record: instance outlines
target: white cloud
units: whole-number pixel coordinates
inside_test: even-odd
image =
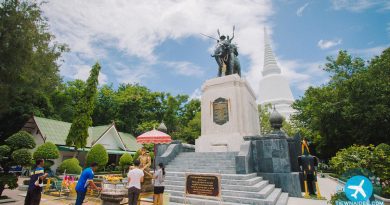
[[[165,64],[169,67],[174,69],[175,72],[181,75],[188,76],[194,76],[199,77],[203,75],[204,74],[204,70],[198,66],[195,65],[190,62],[184,61],[175,61],[171,62],[167,62],[163,63]]]
[[[83,61],[80,57],[71,53],[72,54],[65,55],[64,60],[65,61],[69,62],[70,63],[63,64],[61,67],[60,74],[66,77],[73,79],[87,80],[87,77],[88,79],[90,73],[89,73],[92,68],[92,65],[89,65],[84,62]],[[108,76],[101,70],[99,74],[98,80],[100,85],[105,84],[107,84]]]
[[[200,101],[201,97],[201,91],[198,87],[197,90],[196,88],[190,96],[190,99],[199,99]]]
[[[77,71],[73,76],[74,79],[87,80],[90,74],[91,66],[87,65],[78,65],[75,70],[77,70]],[[100,85],[108,83],[107,82],[107,75],[100,71],[98,79]]]
[[[304,11],[308,6],[309,4],[309,2],[306,3],[302,6],[297,9],[296,14],[298,16],[302,16]]]
[[[112,70],[114,75],[115,75],[118,82],[119,83],[131,83],[129,84],[136,83],[140,83],[143,79],[156,77],[155,76],[155,75],[152,71],[150,66],[148,65],[140,65],[135,67],[131,67],[119,62],[117,62],[109,65],[110,70]]]
[[[376,5],[380,4],[384,4],[385,5],[389,3],[385,0],[332,0],[332,3],[333,9],[337,10],[341,10],[343,9],[355,12],[358,12],[371,8]]]
[[[279,64],[282,70],[282,74],[288,79],[291,87],[296,89],[302,92],[306,90],[310,86],[317,86],[325,83],[328,79],[326,72],[321,69],[319,65],[324,65],[324,61],[310,62],[304,62],[300,60],[288,60],[280,59]]]
[[[349,49],[347,49],[347,51],[354,55],[365,58],[366,59],[371,59],[372,57],[380,55],[384,50],[390,46],[390,44],[386,44],[388,45],[382,45],[368,48],[358,49],[353,48]]]
[[[221,0],[212,1],[206,0],[195,1],[191,0],[164,0],[151,0],[147,1],[123,0],[114,1],[106,0],[90,0],[80,1],[76,0],[60,1],[51,0],[43,6],[44,14],[48,17],[51,30],[57,37],[57,41],[68,43],[72,53],[76,53],[83,60],[108,58],[109,48],[131,57],[141,58],[141,64],[155,64],[161,60],[155,50],[158,45],[169,39],[177,40],[192,37],[201,38],[200,32],[215,36],[217,27],[223,33],[230,33],[232,26],[236,24],[236,36],[235,41],[239,46],[240,55],[246,55],[250,61],[250,68],[242,68],[251,74],[256,73],[255,81],[250,81],[257,86],[260,75],[260,66],[263,61],[263,28],[266,24],[268,18],[273,12],[271,1],[233,0],[229,1]],[[130,76],[128,69],[115,69],[118,82],[138,81],[149,76],[145,70],[136,72],[138,77]],[[180,74],[186,74],[186,69],[192,69],[177,61],[176,66]],[[68,64],[69,60],[64,62]]]
[[[321,41],[320,39],[317,45],[322,49],[327,49],[338,45],[342,43],[342,40],[341,39],[325,40],[321,39]]]

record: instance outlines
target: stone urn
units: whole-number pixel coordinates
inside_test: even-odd
[[[106,192],[102,192],[100,195],[100,197],[102,201],[102,205],[120,205],[122,200],[123,200],[125,196],[124,192],[121,192],[110,191]]]

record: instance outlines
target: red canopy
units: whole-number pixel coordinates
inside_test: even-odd
[[[166,144],[171,142],[171,136],[163,132],[153,129],[153,130],[146,132],[142,134],[137,137],[137,142],[141,144],[150,144],[148,143],[157,144]]]

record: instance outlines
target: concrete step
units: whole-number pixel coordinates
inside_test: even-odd
[[[165,168],[170,170],[181,169],[194,169],[192,168],[201,169],[206,169],[219,170],[230,169],[234,169],[235,171],[235,166],[222,165],[218,166],[219,165],[213,165],[207,166],[201,165],[197,166],[191,165],[181,164],[183,165],[178,165],[172,166],[174,165],[169,165]]]
[[[185,199],[184,197],[176,196],[172,196],[171,195],[169,204],[176,205],[188,204],[195,205],[222,205],[220,204],[229,205],[245,205],[241,203],[236,203],[222,202],[215,200],[202,199],[198,198],[187,197],[185,201]],[[248,203],[247,205],[249,205]]]
[[[264,180],[254,185],[249,186],[237,185],[233,185],[223,184],[222,186],[222,190],[229,190],[242,191],[250,193],[255,193],[259,192],[268,185],[268,181],[266,180]],[[165,185],[166,189],[171,190],[179,191],[183,191],[184,189],[184,185],[185,184],[181,183],[172,182],[173,185],[169,184],[166,183]]]
[[[249,204],[268,205],[276,205],[271,203],[274,201],[276,202],[277,198],[274,197],[278,197],[277,192],[270,197],[265,198],[267,199],[253,198],[244,197],[232,196],[222,195],[223,202],[222,204],[230,203],[243,204]],[[170,200],[177,203],[183,203],[184,201],[184,195],[183,191],[179,191],[167,190],[167,192],[171,194],[171,198]],[[213,201],[217,202],[217,204],[220,204],[219,201],[214,200],[210,200],[206,201],[209,203],[204,203],[205,199],[191,201],[191,199],[197,199],[197,197],[193,196],[189,197],[187,197],[187,201],[188,199],[190,204],[215,204]]]
[[[221,184],[224,185],[230,185],[247,186],[252,186],[257,184],[262,181],[262,177],[255,177],[250,179],[244,180],[236,180],[226,179],[222,179]],[[174,180],[165,180],[165,184],[168,185],[184,186],[185,182],[184,178],[183,177],[181,181],[180,179]]]
[[[274,184],[273,184],[269,184],[263,188],[258,194],[259,194],[261,198],[266,198],[273,190],[274,192],[275,186]]]
[[[234,161],[235,159],[235,157],[228,157],[230,158],[223,157],[181,157],[179,156],[175,158],[174,161],[185,162],[211,162],[228,161]]]
[[[289,196],[288,193],[282,193],[276,203],[276,205],[287,205],[288,203]]]
[[[237,152],[182,152],[178,155],[185,156],[195,156],[193,155],[200,156],[235,156],[239,153]]]
[[[214,165],[231,165],[235,166],[235,161],[233,160],[223,160],[215,162],[215,161],[212,162],[208,160],[203,162],[195,161],[183,161],[175,160],[168,164],[168,166],[184,165],[183,164],[196,166],[201,165],[207,165],[205,166]]]
[[[282,192],[280,188],[275,188],[272,192],[272,193],[268,195],[268,197],[264,200],[266,201],[265,205],[275,205],[280,196]]]
[[[256,177],[257,175],[256,173],[252,173],[250,174],[221,174],[222,179],[242,180],[244,180]],[[185,173],[183,172],[167,172],[166,177],[177,177],[183,179],[184,182]]]
[[[180,172],[202,173],[213,173],[230,174],[235,174],[236,172],[236,170],[234,169],[222,170],[218,170],[202,169],[171,169],[167,168],[166,171],[169,172],[173,171]]]

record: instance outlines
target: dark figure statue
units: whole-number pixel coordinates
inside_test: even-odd
[[[306,139],[304,138],[302,141],[302,155],[298,157],[298,162],[300,169],[301,172],[303,172],[303,181],[305,192],[304,198],[310,198],[310,195],[316,195],[316,191],[317,193],[317,198],[321,199],[322,197],[320,193],[319,186],[318,188],[317,176],[318,158],[314,156],[311,155],[309,149]]]
[[[235,74],[237,73],[240,77],[241,75],[241,71],[240,64],[238,58],[238,53],[237,46],[231,42],[234,38],[234,31],[235,27],[233,27],[233,33],[232,38],[229,38],[229,36],[220,35],[220,33],[218,29],[219,41],[217,38],[217,44],[213,54],[212,57],[214,57],[219,67],[218,70],[218,77],[224,76],[227,75]],[[205,35],[206,36],[212,38],[212,37]]]

